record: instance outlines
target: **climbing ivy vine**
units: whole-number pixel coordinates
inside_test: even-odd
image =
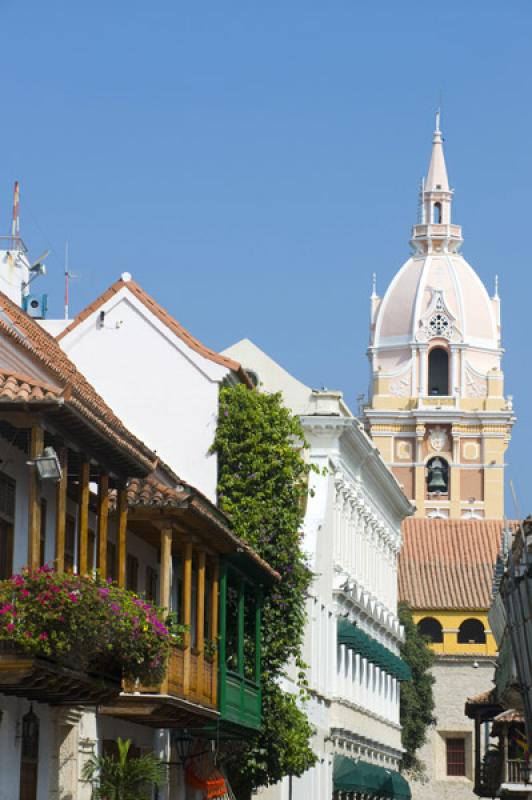
[[[316,762],[309,743],[313,731],[294,696],[283,691],[280,682],[290,661],[299,671],[302,693],[304,689],[304,672],[300,654],[306,617],[305,612],[306,599],[312,576],[306,565],[301,543],[301,533],[310,467],[303,458],[304,436],[300,423],[283,404],[280,394],[268,394],[250,390],[242,385],[221,388],[218,424],[213,449],[218,454],[219,472],[218,494],[221,507],[229,515],[235,533],[251,545],[280,574],[281,579],[266,596],[263,614],[262,684],[263,692],[263,733],[245,743],[229,762],[230,777],[240,798],[249,797],[254,789],[277,781],[287,774],[300,775]]]
[[[401,647],[401,657],[410,667],[412,674],[412,680],[401,683],[400,719],[402,727],[402,743],[405,750],[402,760],[402,769],[418,779],[424,775],[425,767],[417,755],[417,751],[426,741],[428,727],[435,723],[433,690],[434,678],[430,671],[434,661],[434,655],[424,637],[419,633],[408,604],[399,603],[399,619],[405,630],[405,640]]]

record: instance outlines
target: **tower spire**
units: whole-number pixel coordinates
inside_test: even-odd
[[[440,191],[449,192],[449,185],[443,149],[443,139],[440,127],[440,109],[436,113],[436,121],[432,144],[432,150],[431,159],[425,185],[425,191]]]
[[[435,127],[432,140],[432,152],[428,172],[421,189],[421,221],[414,226],[411,243],[417,252],[422,253],[445,252],[456,252],[462,243],[460,226],[451,224],[451,209],[453,193],[449,186],[448,178],[443,148],[443,138],[440,125],[440,110],[436,111]]]

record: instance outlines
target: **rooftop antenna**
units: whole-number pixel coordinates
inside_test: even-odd
[[[14,184],[13,204],[12,219],[12,227],[11,232],[13,243],[18,243],[20,236],[20,227],[19,206],[20,194],[19,183],[17,179]]]
[[[67,320],[69,319],[69,288],[70,280],[77,277],[76,273],[71,272],[69,268],[69,246],[68,241],[65,244],[65,253],[64,276],[64,283],[65,287],[64,296],[64,319]]]

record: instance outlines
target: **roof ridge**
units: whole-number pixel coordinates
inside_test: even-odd
[[[251,382],[246,372],[239,362],[221,354],[205,345],[176,320],[164,307],[147,292],[132,278],[125,279],[120,277],[100,295],[88,305],[57,335],[56,340],[60,341],[77,327],[95,311],[123,288],[128,288],[140,301],[179,337],[183,341],[193,350],[208,359],[225,367],[238,374],[242,381],[251,387]]]

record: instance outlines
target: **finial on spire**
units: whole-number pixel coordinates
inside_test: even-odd
[[[374,299],[378,297],[376,290],[377,280],[377,276],[375,272],[372,275],[372,290],[371,299]]]
[[[441,112],[439,107],[436,112],[436,116],[435,133],[441,134],[440,125],[440,118]]]
[[[499,296],[499,277],[497,273],[495,276],[494,299],[500,299]]]

